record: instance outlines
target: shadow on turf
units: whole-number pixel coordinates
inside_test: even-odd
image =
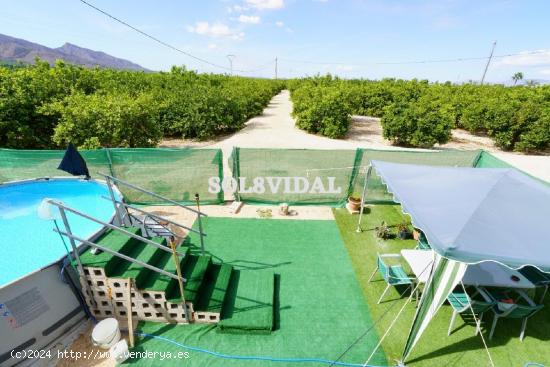
[[[458,354],[456,360],[448,366],[458,365],[463,355],[467,352],[477,350],[484,350],[483,343],[479,335],[473,335],[473,331],[471,336],[458,342],[447,345],[446,346],[407,361],[410,364],[428,360],[435,358],[452,354]],[[484,320],[481,328],[490,352],[493,347],[503,346],[507,345],[510,340],[519,338],[521,326],[521,320],[509,319],[501,320],[497,326],[493,339],[488,339],[489,330],[492,322],[492,317],[488,316],[486,320]],[[522,343],[528,343],[529,338],[540,340],[550,340],[550,334],[546,328],[540,326],[537,322],[536,317],[533,317],[529,322],[526,333],[526,340]],[[467,326],[471,326],[472,331],[475,326],[475,320],[469,315],[461,315],[462,324],[452,329],[451,336]],[[540,312],[537,316],[543,317]],[[532,357],[536,359],[537,355]]]
[[[265,263],[261,262],[238,259],[230,262],[226,262],[226,264],[233,265],[234,269],[251,270],[259,270],[275,268],[285,265],[289,265],[293,263],[289,261],[273,264]],[[242,263],[250,264],[254,264],[256,266],[247,265],[243,265]]]
[[[216,260],[220,263],[225,263],[233,266],[235,270],[239,269],[248,270],[258,270],[276,268],[281,266],[293,264],[290,261],[273,264],[261,262],[239,259],[227,262],[222,259],[206,249],[205,250],[205,255],[211,256],[212,258]],[[190,253],[194,255],[203,255],[200,246],[193,244],[188,236],[183,242],[181,246],[186,246],[190,248]]]

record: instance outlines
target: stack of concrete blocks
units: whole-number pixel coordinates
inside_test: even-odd
[[[94,316],[99,319],[110,317],[114,317],[123,321],[127,319],[128,315],[128,279],[114,278],[106,277],[103,268],[84,267],[85,276],[80,278],[83,290],[87,289],[83,283],[86,282],[91,293],[91,296],[87,291],[85,295],[87,305]],[[194,321],[193,304],[187,303],[187,310],[184,309],[183,303],[171,303],[166,300],[165,292],[141,290],[135,288],[133,283],[131,288],[132,314],[137,320],[168,323],[174,323],[183,324]],[[190,316],[186,319],[186,312]]]
[[[79,278],[83,289],[85,292],[85,300],[93,316],[99,319],[113,317],[115,312],[110,295],[110,290],[108,286],[108,282],[103,269],[102,268],[84,267],[84,276]]]

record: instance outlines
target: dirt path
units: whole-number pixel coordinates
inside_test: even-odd
[[[382,128],[379,119],[361,116],[353,116],[352,125],[345,139],[332,139],[307,133],[295,127],[295,122],[291,115],[292,107],[289,91],[285,90],[273,98],[262,114],[249,120],[243,129],[231,135],[222,137],[212,141],[200,142],[178,139],[165,140],[160,146],[167,147],[206,147],[222,149],[225,157],[229,157],[231,151],[234,146],[246,148],[285,148],[308,149],[353,149],[358,148],[405,149],[392,146],[390,142],[382,137]],[[491,139],[486,137],[474,136],[463,130],[453,130],[453,135],[450,142],[439,147],[443,149],[483,149],[489,151],[499,158],[535,176],[550,182],[550,156],[534,156],[504,152],[495,147]]]

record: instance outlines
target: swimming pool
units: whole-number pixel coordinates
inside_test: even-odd
[[[115,212],[111,202],[101,197],[110,195],[106,184],[91,180],[87,181],[78,179],[51,179],[42,180],[25,181],[0,185],[0,248],[1,252],[0,261],[0,288],[34,271],[42,268],[58,260],[68,253],[59,235],[53,231],[54,221],[42,219],[38,216],[37,208],[44,198],[60,200],[66,205],[90,215],[105,222],[109,222]],[[103,227],[99,224],[77,216],[71,213],[67,213],[72,232],[82,238],[88,238]],[[62,221],[58,220],[59,228],[64,229]],[[68,248],[70,249],[69,241],[65,238]]]

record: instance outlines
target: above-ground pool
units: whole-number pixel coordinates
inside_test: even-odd
[[[51,179],[47,180],[25,181],[0,185],[0,247],[1,251],[0,260],[0,288],[5,285],[34,271],[42,268],[58,260],[65,255],[67,251],[59,234],[53,231],[55,227],[53,220],[41,219],[38,214],[38,207],[44,198],[48,198],[62,201],[66,206],[73,208],[92,216],[105,222],[109,222],[115,212],[111,202],[101,197],[110,195],[107,186],[100,182],[75,179]],[[72,232],[82,238],[88,238],[103,227],[101,225],[73,214],[67,213]],[[62,221],[57,219],[60,229],[65,230]],[[70,250],[70,241],[64,237],[65,242]]]

